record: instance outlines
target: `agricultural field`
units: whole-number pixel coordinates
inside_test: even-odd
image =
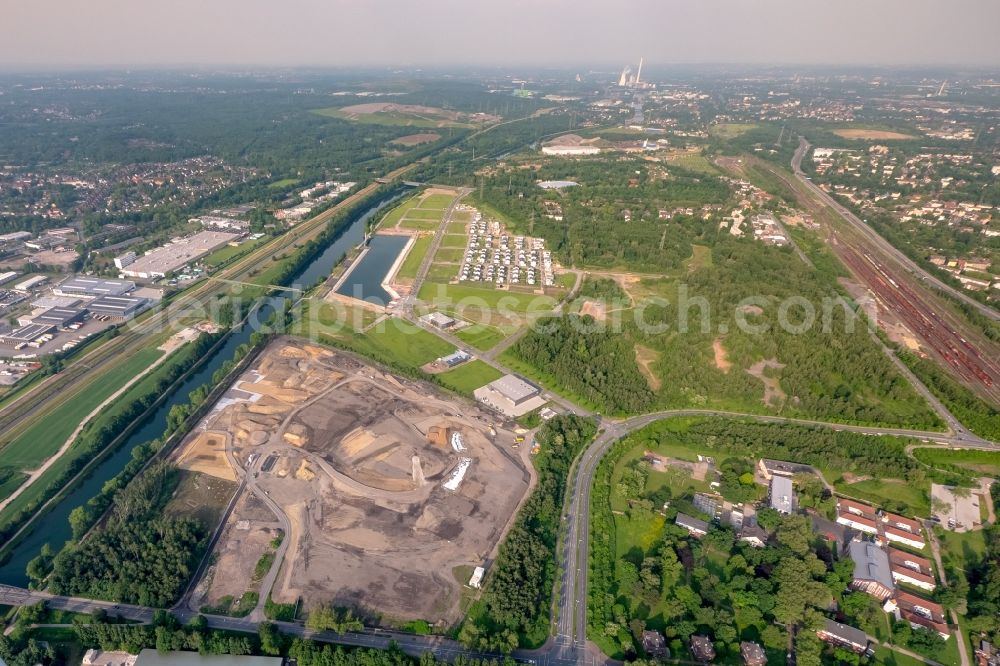
[[[873,128],[843,128],[832,130],[832,133],[847,139],[876,141],[911,140],[919,138],[913,135],[890,130]]]

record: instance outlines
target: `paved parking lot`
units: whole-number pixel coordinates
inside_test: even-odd
[[[982,497],[974,491],[979,489],[971,489],[967,496],[956,495],[952,487],[932,483],[931,493],[932,513],[939,520],[942,527],[958,532],[964,532],[981,527],[980,502]]]

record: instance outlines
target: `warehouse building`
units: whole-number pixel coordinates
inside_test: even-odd
[[[46,310],[52,308],[69,308],[76,307],[82,301],[76,297],[54,296],[41,296],[31,302],[31,308],[38,310]]]
[[[6,333],[0,335],[0,344],[7,346],[16,347],[21,345],[30,344],[42,337],[55,331],[55,327],[47,324],[31,323],[14,329]]]
[[[544,405],[546,401],[540,394],[540,388],[512,375],[505,376],[475,390],[474,395],[476,399],[485,405],[511,418],[519,417]]]
[[[122,273],[126,276],[147,279],[161,278],[178,271],[188,264],[231,242],[240,238],[241,234],[212,231],[202,231],[192,236],[180,239],[146,253],[122,269]]]
[[[16,291],[28,292],[48,282],[49,277],[42,275],[37,275],[29,278],[13,286]]]
[[[81,308],[74,308],[54,307],[33,318],[34,323],[51,325],[61,329],[66,328],[74,324],[82,322],[85,314],[85,310]]]
[[[9,271],[5,272],[0,272],[0,285],[4,284],[11,281],[20,275],[20,273],[13,271]]]
[[[109,318],[115,320],[124,320],[131,319],[149,306],[149,299],[126,296],[104,296],[88,303],[87,310],[94,316],[100,318]]]
[[[125,280],[98,278],[83,276],[76,276],[67,279],[53,289],[53,294],[66,297],[75,296],[85,298],[99,298],[105,296],[122,296],[134,290],[136,286],[134,282]]]

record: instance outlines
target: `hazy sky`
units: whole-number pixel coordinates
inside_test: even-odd
[[[0,16],[0,68],[15,69],[42,65],[71,67],[212,64],[243,65],[282,65],[623,64],[644,55],[653,64],[690,63],[970,64],[1000,66],[1000,0],[474,0],[28,0],[7,0]]]

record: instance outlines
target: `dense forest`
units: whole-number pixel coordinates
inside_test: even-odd
[[[459,634],[459,640],[470,647],[507,653],[519,646],[538,647],[547,639],[557,556],[556,550],[558,530],[569,469],[574,458],[592,439],[596,431],[593,422],[574,415],[563,415],[546,422],[535,437],[542,450],[534,459],[538,474],[538,484],[521,509],[514,526],[508,534],[488,575],[486,587],[480,600],[473,604]]]
[[[98,598],[155,607],[167,607],[177,598],[197,565],[207,534],[206,527],[192,519],[162,516],[162,509],[177,484],[176,472],[166,463],[157,463],[116,493],[105,525],[80,543],[69,546],[54,558],[48,588],[57,594]]]
[[[695,240],[717,235],[718,217],[709,222],[703,219],[702,205],[720,206],[731,199],[729,187],[718,177],[672,165],[663,167],[632,157],[598,157],[572,160],[548,160],[535,169],[507,168],[483,179],[473,197],[475,201],[497,211],[513,223],[517,231],[542,237],[563,264],[580,267],[619,267],[639,271],[665,271],[678,268],[692,254],[691,245]],[[570,180],[580,184],[554,192],[538,188],[538,180]],[[668,220],[660,220],[659,210],[673,211],[680,207],[693,209],[691,214],[680,213]],[[546,205],[558,204],[562,211],[562,219],[548,216]]]
[[[569,316],[537,320],[530,331],[513,346],[512,353],[522,360],[552,375],[560,384],[608,413],[619,414],[643,411],[651,405],[654,397],[636,366],[634,348],[625,338],[596,325],[592,317]]]

